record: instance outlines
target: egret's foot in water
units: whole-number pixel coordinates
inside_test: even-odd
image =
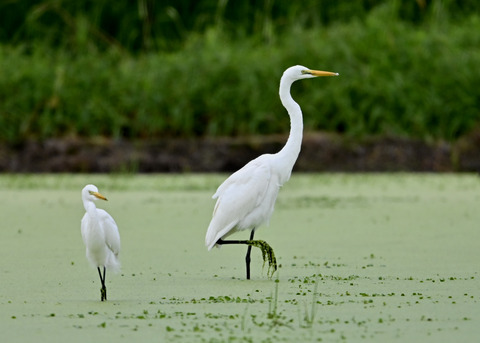
[[[273,250],[271,246],[266,242],[262,240],[247,240],[246,243],[247,245],[259,248],[262,252],[262,256],[264,261],[264,266],[268,259],[268,266],[267,275],[270,279],[272,277],[274,273],[277,269],[277,264],[275,255]]]

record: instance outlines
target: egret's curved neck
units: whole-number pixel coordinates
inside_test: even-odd
[[[95,217],[96,217],[96,207],[93,201],[84,201],[83,204],[86,211],[90,216]]]
[[[281,160],[284,161],[284,167],[289,170],[288,178],[293,167],[300,152],[303,135],[303,119],[300,106],[293,100],[290,91],[291,86],[293,82],[290,80],[284,80],[282,77],[280,84],[280,91],[279,91],[281,102],[286,109],[290,117],[290,134],[286,144],[278,154],[282,156]]]

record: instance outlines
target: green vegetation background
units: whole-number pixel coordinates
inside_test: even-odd
[[[181,137],[284,133],[288,124],[288,118],[278,99],[277,87],[282,71],[293,64],[302,64],[311,68],[340,72],[340,77],[298,83],[292,91],[305,112],[305,129],[337,132],[355,137],[370,135],[390,135],[452,141],[480,127],[480,1],[433,0],[383,1],[366,0],[336,1],[230,1],[226,0],[178,1],[139,0],[135,1],[96,0],[82,1],[52,0],[10,0],[0,2],[0,142],[17,143],[27,139],[69,136],[127,138]]]

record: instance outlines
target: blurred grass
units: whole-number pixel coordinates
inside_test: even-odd
[[[338,132],[355,137],[370,135],[393,135],[426,139],[454,140],[478,127],[480,120],[480,99],[475,89],[480,89],[480,35],[480,17],[475,11],[458,19],[459,11],[453,11],[455,2],[433,2],[427,11],[417,11],[421,6],[412,2],[408,7],[397,1],[387,1],[375,6],[366,1],[355,1],[350,8],[340,1],[337,6],[322,4],[321,10],[315,10],[315,2],[306,2],[303,8],[295,5],[282,15],[282,2],[267,1],[256,7],[236,8],[256,19],[251,24],[235,26],[231,5],[227,1],[207,2],[213,19],[197,15],[196,23],[182,24],[182,6],[168,7],[165,13],[169,17],[170,43],[145,32],[141,43],[128,43],[122,34],[100,30],[89,17],[68,7],[65,1],[40,1],[28,14],[28,25],[17,34],[27,40],[0,44],[0,142],[18,143],[26,139],[68,136],[128,138],[181,137],[259,134],[268,134],[288,131],[288,118],[278,99],[278,83],[283,70],[294,64],[339,72],[341,77],[300,82],[293,87],[294,96],[303,109],[306,129]],[[42,23],[48,17],[55,17],[53,28],[64,22],[69,32],[55,45],[54,34]],[[30,38],[34,31],[45,32],[45,40]],[[147,13],[150,1],[139,1],[138,6],[145,4]],[[98,12],[98,26],[105,12]]]

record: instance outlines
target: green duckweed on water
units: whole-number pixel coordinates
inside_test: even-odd
[[[3,339],[7,342],[69,341],[84,342],[86,338],[101,341],[156,340],[174,342],[310,342],[425,342],[476,341],[480,322],[479,253],[480,231],[480,180],[477,175],[429,174],[297,174],[282,188],[269,226],[259,228],[255,235],[275,247],[278,270],[272,279],[262,271],[262,251],[252,250],[252,281],[244,278],[244,245],[206,251],[204,239],[214,204],[210,197],[226,175],[188,175],[0,175],[0,205],[3,210],[0,237],[1,268],[0,325]],[[98,300],[98,274],[88,265],[80,233],[80,220],[84,212],[80,196],[81,188],[88,183],[95,183],[110,200],[97,205],[107,210],[117,221],[122,239],[121,272],[107,276],[108,302]],[[241,232],[236,234],[236,239],[246,239]]]

